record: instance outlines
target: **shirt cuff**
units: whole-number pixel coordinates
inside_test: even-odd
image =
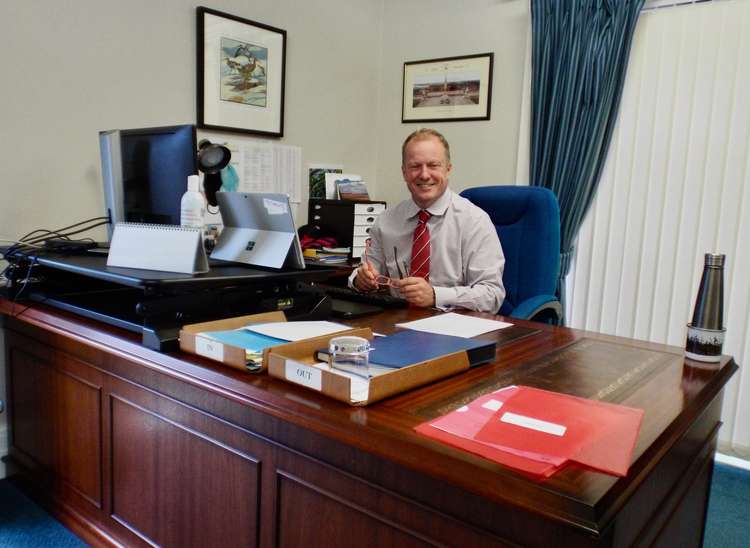
[[[456,290],[453,288],[433,286],[435,298],[435,308],[443,310],[449,310],[455,306],[456,296]]]
[[[348,279],[348,284],[347,284],[349,288],[357,290],[357,289],[354,284],[354,279],[355,279],[357,275],[358,269],[354,269],[352,273],[350,275]]]

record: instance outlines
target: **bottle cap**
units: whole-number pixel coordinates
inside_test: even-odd
[[[705,266],[710,267],[718,267],[720,268],[724,266],[725,258],[725,254],[717,254],[705,253]]]
[[[189,175],[187,179],[187,190],[189,191],[193,191],[198,192],[199,190],[199,176],[197,175]]]

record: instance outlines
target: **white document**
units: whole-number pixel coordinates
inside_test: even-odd
[[[479,335],[511,326],[512,324],[504,322],[449,312],[414,321],[396,324],[399,327],[420,331],[438,334],[456,336],[467,338],[471,338]]]
[[[565,426],[534,418],[517,414],[510,412],[505,412],[499,421],[522,427],[558,436],[563,436],[565,433],[567,428]]]
[[[277,192],[281,190],[273,187],[274,177],[274,159],[273,148],[270,143],[258,142],[253,142],[241,148],[242,154],[243,173],[240,182],[239,189],[243,192]]]
[[[114,230],[107,259],[107,267],[121,267],[190,274],[208,272],[209,268],[203,242],[202,230],[198,228],[140,223],[117,223]]]
[[[209,131],[208,135],[216,142],[221,142],[231,150],[232,156],[231,164],[235,169],[239,177],[238,192],[274,192],[288,195],[291,203],[301,203],[302,173],[302,151],[301,147],[290,145],[284,145],[264,140],[235,137],[228,141],[223,137],[213,136]],[[217,220],[213,219],[211,224],[218,224]]]
[[[288,341],[296,341],[330,334],[350,329],[350,327],[342,324],[326,321],[290,321],[288,322],[275,322],[249,325],[244,328],[256,333],[271,337]]]
[[[242,166],[238,173],[242,174],[238,190],[242,192],[275,192],[288,195],[291,202],[298,204],[301,200],[301,181],[302,177],[301,158],[302,154],[301,147],[260,142],[253,142],[240,147],[241,160],[237,162]]]

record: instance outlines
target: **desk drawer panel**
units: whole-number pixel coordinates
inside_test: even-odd
[[[158,397],[149,398],[155,409],[147,409],[133,402],[113,395],[111,400],[112,494],[112,517],[150,544],[166,546],[256,546],[258,539],[258,510],[260,490],[260,461],[240,449],[229,446],[237,432],[196,412]]]
[[[354,237],[353,242],[353,248],[364,248],[366,244],[367,239],[369,239],[370,235],[366,235],[362,236],[358,236]]]
[[[371,228],[371,226],[355,226],[354,229],[353,234],[355,238],[358,236],[368,236],[370,232]]]
[[[358,214],[354,216],[354,226],[370,226],[374,223],[376,218],[377,218],[377,214]]]
[[[303,546],[355,546],[362,548],[398,547],[459,546],[463,548],[485,548],[509,545],[501,539],[420,504],[307,457],[279,449],[276,465],[276,521],[274,528],[278,535],[275,545],[281,548]]]
[[[100,374],[85,365],[66,357],[59,357],[58,363],[47,362],[16,346],[12,346],[10,351],[9,370],[11,385],[13,447],[28,459],[36,477],[43,481],[47,479],[54,481],[60,489],[70,493],[80,507],[101,507],[101,399]]]
[[[364,203],[362,204],[355,204],[354,209],[355,215],[366,214],[377,214],[381,213],[385,210],[386,206],[385,204],[376,204]]]

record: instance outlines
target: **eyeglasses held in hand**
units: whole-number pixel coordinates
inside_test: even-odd
[[[377,274],[375,281],[379,286],[388,287],[395,287],[393,279],[387,276],[381,274]],[[394,245],[394,259],[399,276],[399,280],[405,278],[404,273],[408,273],[408,269],[404,263],[403,270],[401,265],[398,260],[397,248]],[[371,243],[371,239],[369,237],[365,242],[365,247],[363,257],[364,263],[369,263],[369,252]]]

